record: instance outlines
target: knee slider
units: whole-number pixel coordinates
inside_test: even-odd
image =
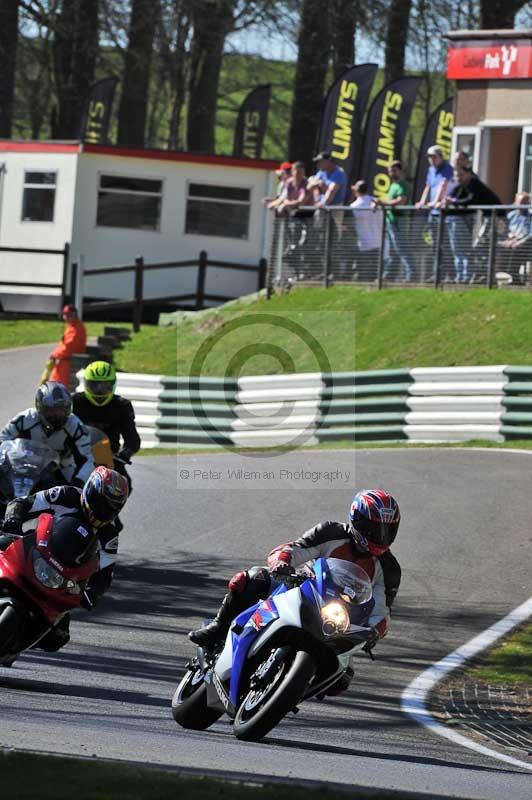
[[[228,583],[228,589],[233,592],[238,593],[242,593],[246,588],[248,580],[247,573],[244,571],[240,571],[231,578]]]

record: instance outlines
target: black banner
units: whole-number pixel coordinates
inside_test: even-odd
[[[441,148],[444,159],[450,160],[454,119],[453,107],[454,97],[449,97],[432,113],[428,120],[420,147],[415,180],[414,198],[419,200],[425,186],[428,167],[427,151],[430,146],[436,145]]]
[[[368,63],[350,67],[340,75],[330,88],[324,102],[317,147],[317,151],[330,152],[336,163],[343,168],[349,180],[358,163],[359,157],[362,120],[378,67],[377,64]]]
[[[233,156],[238,157],[260,158],[266,128],[271,92],[271,84],[256,87],[246,96],[239,110],[235,131],[233,150]]]
[[[108,140],[109,125],[115,89],[119,79],[112,76],[99,81],[90,88],[81,120],[79,137],[81,141],[92,144],[106,144]]]
[[[404,77],[391,82],[381,90],[374,100],[368,112],[365,129],[362,161],[358,177],[368,182],[369,193],[380,199],[386,199],[390,183],[390,179],[387,171],[392,161],[400,159],[411,113],[421,81],[420,77]]]

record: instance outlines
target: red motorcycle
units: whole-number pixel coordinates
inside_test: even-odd
[[[33,646],[55,626],[67,612],[80,606],[81,597],[88,580],[99,569],[98,540],[93,530],[85,528],[79,518],[65,517],[55,520],[52,514],[43,513],[39,517],[36,530],[21,536],[12,536],[13,540],[4,550],[0,550],[0,665],[8,666],[24,651]]]

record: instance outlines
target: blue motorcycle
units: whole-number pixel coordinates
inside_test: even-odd
[[[334,558],[319,558],[304,568],[303,573],[288,577],[264,600],[249,608],[234,619],[225,641],[216,650],[208,651],[199,647],[173,697],[172,710],[176,723],[187,729],[205,730],[225,713],[233,721],[233,731],[237,739],[259,741],[302,701],[314,697],[321,698],[343,675],[355,650],[364,645],[370,630],[368,621],[374,605],[371,580],[358,564]]]

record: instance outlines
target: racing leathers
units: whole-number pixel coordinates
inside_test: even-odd
[[[268,596],[278,583],[275,575],[291,569],[296,569],[311,560],[320,557],[341,559],[357,563],[364,569],[372,581],[375,606],[369,621],[372,631],[371,646],[386,634],[390,618],[390,610],[398,590],[401,577],[401,569],[398,562],[389,550],[379,557],[374,557],[357,546],[350,534],[348,525],[337,522],[326,521],[314,526],[294,541],[279,545],[270,552],[267,561],[268,567],[255,567],[238,573],[232,577],[228,584],[229,589],[213,622],[190,634],[191,641],[202,646],[210,646],[226,635],[232,620],[245,609]]]
[[[29,533],[36,528],[39,515],[43,513],[50,513],[57,519],[68,516],[78,520],[85,528],[89,527],[97,533],[99,544],[99,571],[92,575],[89,579],[80,603],[85,609],[90,610],[95,606],[98,600],[108,589],[112,581],[114,566],[117,557],[119,528],[114,522],[94,529],[83,512],[81,501],[81,490],[71,486],[56,486],[30,495],[16,498],[7,505],[3,525],[4,535],[0,535],[0,549],[5,550],[13,540],[12,534]],[[69,616],[67,613],[56,626],[39,642],[37,646],[48,651],[54,651],[65,645],[69,640]]]
[[[78,392],[73,395],[73,411],[84,424],[92,426],[104,432],[108,436],[113,455],[126,462],[140,449],[141,441],[136,428],[134,411],[132,403],[128,400],[118,395],[114,395],[111,401],[102,406],[94,405],[82,392]],[[115,460],[115,469],[130,479],[122,463]]]
[[[61,474],[66,484],[75,482],[81,485],[87,480],[94,468],[94,463],[89,434],[79,418],[73,414],[69,415],[64,426],[58,431],[46,430],[39,414],[35,408],[29,408],[14,417],[3,429],[0,433],[0,442],[18,438],[31,440],[48,447],[57,453]],[[55,476],[55,482],[59,482],[59,476]]]

